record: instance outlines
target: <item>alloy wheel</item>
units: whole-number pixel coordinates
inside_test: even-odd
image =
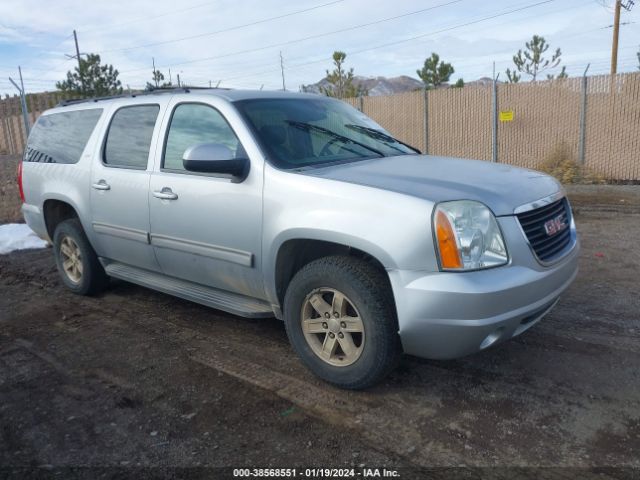
[[[65,236],[60,243],[60,251],[63,269],[69,280],[76,284],[81,283],[83,268],[81,251],[76,242],[69,236]]]
[[[305,338],[314,353],[322,360],[334,366],[347,366],[353,364],[360,356],[363,350],[365,339],[364,325],[358,311],[352,301],[341,292],[335,289],[322,287],[314,290],[305,297],[301,312],[301,326]]]

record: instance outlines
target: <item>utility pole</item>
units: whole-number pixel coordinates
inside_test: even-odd
[[[498,105],[498,80],[500,73],[499,73],[493,78],[492,99],[492,161],[498,163],[498,126],[499,122]],[[495,65],[494,70],[495,72]]]
[[[158,83],[158,79],[156,73],[155,65],[155,61],[154,57],[152,57],[153,75],[154,80],[156,88],[157,88],[159,87]]]
[[[65,54],[66,57],[70,59],[77,59],[79,76],[81,84],[82,91],[85,92],[85,87],[83,78],[81,74],[80,75],[81,69],[81,57],[76,30],[73,30],[73,34],[76,54],[72,55]]]
[[[627,0],[623,2],[622,0],[615,0],[614,14],[613,35],[612,45],[611,64],[611,72],[610,70],[611,75],[617,74],[617,62],[618,52],[619,36],[620,20],[621,8],[623,8],[629,12],[634,5],[634,0]]]
[[[613,30],[612,52],[611,57],[611,70],[610,72],[612,76],[617,73],[617,62],[618,50],[619,30],[620,22],[621,0],[615,0],[615,8]]]
[[[579,163],[584,166],[585,162],[586,129],[587,92],[588,80],[587,73],[591,64],[588,64],[582,76],[581,89],[581,104],[579,126],[579,142],[578,153]]]
[[[285,80],[284,72],[284,68],[282,52],[280,50],[280,61],[282,80],[282,90],[285,91],[286,91]]]
[[[75,42],[76,56],[78,63],[78,67],[80,70],[80,54],[78,40],[76,30],[73,30],[74,42]]]
[[[181,75],[177,74],[177,78],[178,88],[180,88],[181,87],[180,76]]]
[[[81,84],[83,91],[85,90],[83,78],[81,74],[81,65],[80,60],[81,60],[78,41],[76,30],[74,28],[73,33],[74,39],[76,52],[76,56],[78,64],[78,68],[79,76],[81,83]]]
[[[26,135],[28,136],[30,131],[30,123],[28,117],[27,107],[26,102],[26,94],[24,88],[23,80],[21,71],[21,67],[19,66],[20,87],[10,76],[9,79],[10,81],[19,92],[21,99],[21,106]]]

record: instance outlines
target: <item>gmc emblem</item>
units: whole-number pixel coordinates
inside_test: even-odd
[[[563,215],[562,214],[544,223],[544,229],[548,236],[552,236],[556,234],[565,229],[567,225],[563,219]]]

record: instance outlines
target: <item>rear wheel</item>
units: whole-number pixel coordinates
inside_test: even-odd
[[[76,294],[89,295],[102,291],[108,283],[108,278],[85,234],[78,219],[72,218],[59,223],[55,229],[53,241],[56,264],[62,280],[66,287]]]
[[[395,366],[401,352],[397,329],[395,310],[388,281],[385,275],[366,261],[352,257],[334,256],[320,259],[306,265],[293,278],[287,290],[284,305],[285,322],[288,336],[295,350],[309,369],[319,377],[342,388],[359,389],[368,387],[378,382]]]

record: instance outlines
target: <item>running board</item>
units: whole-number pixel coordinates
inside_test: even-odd
[[[274,313],[269,303],[261,300],[209,287],[131,266],[118,263],[109,263],[104,267],[106,272],[109,276],[117,278],[168,294],[172,295],[236,315],[245,317],[256,318],[273,317]]]

